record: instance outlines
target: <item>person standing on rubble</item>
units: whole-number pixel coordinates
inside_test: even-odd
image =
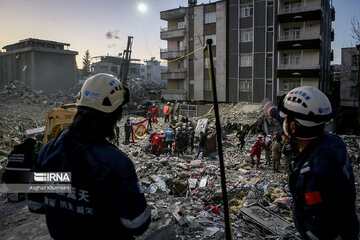
[[[158,122],[157,117],[158,111],[158,107],[157,109],[154,103],[150,109],[150,112],[152,116],[152,121],[153,123],[157,123]]]
[[[265,148],[265,152],[266,166],[270,166],[271,164],[271,156],[270,158],[271,152],[271,143],[272,143],[271,139],[271,135],[267,135],[267,137],[266,135],[264,140]]]
[[[290,137],[285,135],[284,139],[282,143],[282,153],[284,154],[285,158],[285,171],[290,174],[292,170],[292,166],[291,163],[292,157],[293,157],[291,144]]]
[[[131,127],[130,119],[128,117],[124,125],[125,131],[125,143],[128,143],[126,144],[130,143]]]
[[[164,114],[164,120],[165,124],[167,122],[169,122],[170,108],[170,102],[166,102],[168,103],[165,105],[163,110]]]
[[[274,134],[275,134],[272,140],[271,147],[271,153],[273,172],[275,173],[279,172],[280,161],[281,157],[281,140],[279,140],[279,132],[276,131]]]
[[[195,158],[196,160],[199,156],[201,151],[202,153],[202,160],[204,157],[205,152],[207,137],[207,131],[203,132],[202,130],[200,133],[200,140],[198,148],[198,150],[197,154]]]
[[[260,165],[260,159],[262,150],[264,147],[264,142],[262,138],[263,137],[260,133],[258,136],[258,138],[255,142],[252,147],[252,150],[250,154],[251,164],[253,168],[255,164],[254,160],[254,156],[256,156],[257,160],[256,165],[258,168]]]
[[[176,115],[176,119],[179,120],[180,108],[180,104],[176,99],[175,109],[174,107],[174,112]]]
[[[41,149],[34,171],[39,172],[71,172],[71,193],[38,193],[29,195],[28,206],[31,212],[46,214],[46,221],[50,235],[55,239],[134,239],[134,235],[141,235],[147,228],[151,220],[151,207],[147,203],[139,185],[134,165],[125,153],[107,141],[107,138],[113,134],[113,128],[117,121],[121,119],[122,106],[129,101],[129,92],[113,75],[101,73],[88,78],[84,83],[78,95],[76,103],[78,110],[69,129],[62,132],[55,139],[50,141]]]
[[[296,228],[304,239],[358,239],[359,224],[355,208],[356,195],[353,171],[349,161],[345,144],[339,137],[324,131],[325,123],[331,119],[332,107],[326,95],[315,87],[303,86],[294,89],[279,99],[278,109],[270,100],[266,99],[263,102],[264,113],[276,119],[283,124],[283,128],[286,135],[291,137],[290,141],[296,141],[299,152],[294,158],[294,168],[289,177],[289,187],[294,199],[293,216]]]
[[[241,151],[245,143],[245,139],[244,141],[246,133],[245,129],[241,130],[239,130],[236,135],[236,136],[239,140],[240,143],[237,145],[241,147],[240,148]]]
[[[195,136],[195,132],[193,127],[191,126],[189,129],[190,145],[191,150],[191,154],[193,154],[194,144]]]
[[[176,151],[178,154],[178,156],[182,155],[183,157],[184,151],[183,153],[184,149],[183,145],[184,143],[184,139],[183,132],[182,132],[180,127],[179,127],[175,130],[177,130],[175,137],[176,147]]]
[[[171,156],[172,151],[172,147],[174,140],[174,134],[172,129],[170,128],[169,127],[165,133],[166,143],[166,145],[165,152],[167,156]]]

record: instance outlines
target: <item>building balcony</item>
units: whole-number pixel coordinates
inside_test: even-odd
[[[186,77],[187,72],[186,69],[174,69],[170,70],[168,69],[163,71],[162,70],[161,75],[162,79],[168,79],[166,80],[177,79],[185,79]]]
[[[185,27],[181,28],[161,28],[160,35],[160,39],[165,40],[171,39],[174,38],[184,38],[184,37],[186,33]]]
[[[278,50],[287,50],[308,49],[320,49],[321,45],[321,37],[319,33],[313,33],[311,34],[304,34],[296,36],[279,36],[277,42],[277,46]]]
[[[160,19],[163,20],[170,20],[177,19],[185,17],[186,13],[186,8],[176,8],[178,9],[173,9],[165,11],[160,12]]]
[[[303,64],[294,65],[286,64],[279,64],[277,68],[277,75],[279,78],[286,77],[299,77],[306,78],[318,78],[320,75],[320,65],[314,64],[305,65]]]
[[[166,59],[166,60],[170,59],[174,59],[185,55],[186,53],[185,47],[181,49],[174,49],[176,50],[170,49],[160,49],[160,58],[162,59]]]
[[[278,15],[278,19],[279,23],[292,22],[300,22],[307,21],[320,20],[322,16],[322,9],[321,5],[310,5],[308,6],[303,6],[291,8],[285,8],[279,9]]]

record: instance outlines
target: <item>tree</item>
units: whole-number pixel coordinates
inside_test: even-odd
[[[85,55],[83,57],[83,75],[86,77],[90,75],[91,71],[91,59],[90,55],[89,50],[86,50]]]

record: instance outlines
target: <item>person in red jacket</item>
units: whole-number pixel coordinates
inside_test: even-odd
[[[159,155],[160,138],[160,135],[156,134],[152,137],[152,146],[150,152],[151,153],[157,155]]]
[[[258,135],[258,139],[255,142],[252,147],[252,151],[250,155],[251,163],[253,167],[254,165],[254,156],[258,157],[257,158],[257,162],[256,163],[257,167],[259,167],[260,161],[261,152],[264,147],[264,142],[262,138],[263,137],[262,135]]]
[[[158,110],[155,105],[156,104],[153,104],[150,110],[150,112],[152,115],[152,122],[156,123],[158,122],[157,118]]]

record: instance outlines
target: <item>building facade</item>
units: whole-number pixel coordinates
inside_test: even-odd
[[[333,54],[331,50],[331,43],[334,39],[334,32],[331,26],[335,18],[335,11],[330,0],[230,0],[198,5],[189,3],[188,7],[175,9],[161,12],[161,19],[168,21],[168,28],[161,32],[161,39],[167,40],[168,48],[161,51],[161,58],[169,60],[167,76],[169,80],[168,91],[176,89],[183,99],[204,100],[211,101],[211,91],[208,71],[204,62],[203,52],[199,51],[181,61],[171,61],[203,46],[206,38],[213,38],[215,43],[214,50],[214,58],[216,62],[216,75],[219,101],[234,102],[242,101],[261,102],[266,96],[276,102],[278,98],[294,87],[307,85],[314,86],[328,94],[330,87],[330,63],[333,59]]]
[[[212,101],[210,77],[204,51],[198,51],[188,57],[178,60],[174,60],[180,57],[197,50],[205,45],[207,39],[211,38],[213,41],[213,52],[217,89],[218,101],[226,102],[226,90],[227,86],[226,71],[226,5],[225,1],[220,1],[212,3],[197,5],[194,1],[187,7],[182,7],[175,9],[160,12],[160,18],[167,22],[167,28],[161,30],[160,36],[162,40],[167,40],[167,49],[161,49],[160,56],[163,59],[168,60],[168,67],[167,71],[162,73],[163,77],[168,80],[168,89],[161,94],[165,99],[174,100]]]
[[[140,70],[140,76],[142,80],[149,83],[152,82],[158,83],[161,87],[162,88],[166,88],[167,86],[167,82],[164,78],[163,80],[162,77],[161,72],[166,72],[167,68],[168,67],[162,66],[160,65],[160,61],[156,60],[154,56],[149,60],[144,60],[145,64],[141,65]]]
[[[357,108],[359,105],[359,97],[357,93],[358,76],[359,72],[358,57],[359,54],[356,48],[342,48],[341,63],[341,70],[340,93],[340,106],[343,107]]]
[[[10,45],[4,46],[5,52],[0,53],[0,88],[8,82],[16,80],[20,80],[33,89],[40,89],[47,93],[54,92],[60,90],[65,90],[74,86],[77,82],[77,68],[75,56],[79,53],[78,52],[67,50],[70,44],[44,40],[29,38]]]

